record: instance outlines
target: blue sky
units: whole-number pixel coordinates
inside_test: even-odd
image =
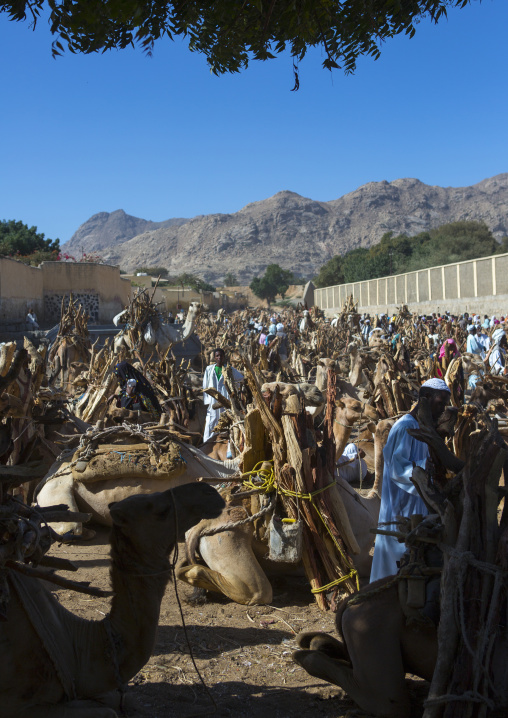
[[[97,212],[124,209],[127,213],[155,221],[218,212],[235,212],[247,204],[287,189],[316,200],[332,200],[368,182],[413,176],[431,185],[465,186],[508,170],[508,108],[506,34],[508,27],[508,1],[486,0],[453,12],[437,26],[421,22],[412,41],[403,36],[384,44],[380,60],[362,59],[354,76],[323,70],[321,52],[312,52],[300,65],[300,91],[293,92],[292,62],[288,54],[269,62],[252,64],[246,72],[218,78],[210,74],[205,58],[189,51],[182,42],[159,41],[151,59],[132,49],[99,55],[51,57],[51,36],[45,22],[31,32],[27,24],[15,24],[0,15],[1,112],[0,219],[19,219],[49,236],[66,242],[81,223]]]

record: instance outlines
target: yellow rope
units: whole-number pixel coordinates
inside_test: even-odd
[[[359,579],[357,570],[351,564],[329,528],[320,510],[314,501],[314,497],[320,494],[336,484],[335,479],[327,485],[310,493],[305,494],[295,491],[282,488],[276,484],[273,466],[273,460],[262,462],[258,462],[252,470],[241,475],[253,477],[255,475],[261,480],[255,483],[251,477],[242,483],[249,488],[269,493],[270,491],[275,490],[283,495],[304,500],[308,500],[312,505],[337,549],[345,564],[350,570],[348,574],[322,587],[311,589],[312,594],[323,592],[349,579],[355,579],[357,590],[359,590]],[[267,463],[271,464],[270,469],[261,469],[262,463]]]

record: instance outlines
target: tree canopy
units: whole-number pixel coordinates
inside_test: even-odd
[[[228,271],[224,277],[223,283],[225,287],[228,287],[237,286],[237,279],[236,275],[232,272]]]
[[[202,279],[191,273],[182,273],[175,278],[168,281],[169,284],[174,286],[177,285],[183,287],[189,287],[199,292],[214,292],[216,288]]]
[[[45,260],[56,260],[59,252],[59,239],[52,240],[46,239],[44,233],[37,232],[37,226],[29,227],[21,221],[11,220],[0,220],[0,254],[16,257],[16,259],[26,260],[32,263],[32,259],[38,263]]]
[[[274,301],[279,293],[283,299],[290,284],[301,283],[290,270],[285,270],[275,263],[267,266],[264,276],[254,278],[249,286],[255,295],[262,299],[267,299],[269,303]]]
[[[289,48],[294,60],[296,86],[298,82],[297,63],[302,60],[309,48],[318,46],[322,48],[325,68],[342,68],[347,74],[355,71],[357,59],[364,54],[378,59],[383,41],[403,33],[413,38],[418,23],[426,16],[436,23],[447,14],[449,7],[464,7],[474,0],[327,0],[252,0],[241,4],[234,0],[170,2],[158,0],[88,0],[82,3],[71,0],[8,0],[0,2],[0,9],[15,21],[29,20],[32,26],[48,14],[51,32],[54,36],[53,55],[62,54],[66,48],[75,53],[92,53],[138,45],[150,54],[157,39],[182,36],[188,39],[190,49],[204,54],[212,71],[218,75],[228,72],[238,72],[247,66],[250,60],[267,60]]]
[[[472,259],[508,251],[508,237],[499,244],[483,222],[469,221],[458,221],[409,237],[405,235],[395,236],[390,232],[384,234],[380,242],[369,249],[361,248],[351,250],[342,256],[336,255],[323,266],[314,280],[316,286],[322,287],[382,277],[450,263]]]

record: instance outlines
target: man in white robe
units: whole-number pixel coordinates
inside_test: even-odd
[[[210,388],[214,388],[229,400],[230,397],[224,382],[222,371],[226,363],[225,352],[220,348],[215,350],[214,355],[215,363],[208,366],[204,372],[203,383],[203,390]],[[223,406],[216,409],[212,408],[217,400],[210,395],[204,392],[203,397],[204,403],[207,408],[207,412],[203,440],[203,444],[214,434],[214,428],[218,422],[221,414],[224,410]],[[233,380],[237,383],[243,380],[243,374],[232,367]]]
[[[428,445],[410,435],[407,429],[419,429],[417,417],[418,404],[415,409],[398,420],[391,429],[386,446],[383,451],[384,465],[379,524],[394,524],[382,527],[391,530],[396,530],[395,522],[398,516],[409,517],[414,514],[428,515],[428,511],[412,480],[413,469],[415,465],[425,468],[429,453]],[[396,537],[378,534],[376,538],[370,581],[374,581],[397,573],[398,568],[397,564],[406,549],[405,544],[399,543]],[[430,404],[433,420],[435,425],[449,402],[451,393],[444,380],[435,378],[423,383],[418,396],[427,398]]]

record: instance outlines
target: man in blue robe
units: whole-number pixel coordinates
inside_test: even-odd
[[[412,480],[413,469],[415,465],[424,469],[429,455],[428,445],[409,435],[408,430],[420,428],[416,417],[418,409],[418,404],[412,411],[398,420],[391,429],[383,452],[384,460],[383,482],[379,520],[379,524],[393,523],[383,528],[390,530],[396,530],[395,522],[398,516],[409,517],[414,514],[428,515],[428,511]],[[399,543],[396,537],[378,534],[376,538],[370,581],[374,581],[397,573],[398,568],[397,564],[406,548],[404,543]],[[435,425],[449,402],[451,391],[442,379],[433,378],[424,383],[419,392],[419,398],[425,397],[429,403]]]

